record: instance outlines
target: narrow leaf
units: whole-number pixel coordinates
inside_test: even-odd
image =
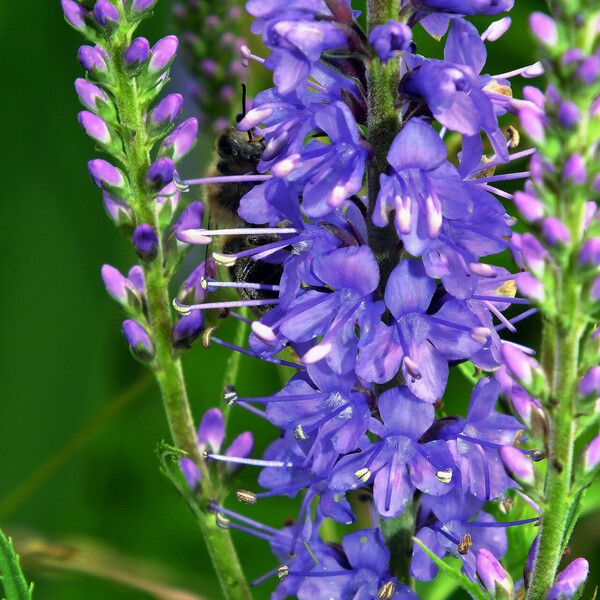
[[[32,596],[33,584],[29,585],[26,580],[20,567],[19,558],[13,547],[12,540],[4,535],[0,530],[0,572],[2,584],[6,595],[6,600],[31,600]]]

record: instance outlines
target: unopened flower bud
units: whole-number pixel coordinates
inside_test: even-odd
[[[215,277],[217,272],[216,264],[213,259],[207,259],[207,261],[202,262],[188,277],[183,283],[180,288],[177,297],[179,301],[185,304],[195,304],[203,302],[208,292],[206,287],[201,284],[207,278],[211,279]]]
[[[504,591],[504,597],[512,598],[513,584],[512,580],[500,563],[496,558],[489,550],[483,548],[477,552],[476,559],[476,564],[477,574],[483,585],[493,598],[498,598]]]
[[[576,153],[570,156],[565,162],[563,173],[563,180],[572,182],[579,185],[585,183],[587,176],[587,172],[584,160],[581,155]]]
[[[207,449],[213,452],[218,453],[225,438],[225,424],[222,412],[217,408],[211,408],[205,412],[201,421],[198,431],[198,441],[202,449]]]
[[[577,106],[572,101],[565,101],[560,104],[558,110],[558,121],[563,127],[569,129],[575,126],[581,119],[581,114]]]
[[[105,121],[90,111],[83,111],[78,114],[78,121],[87,135],[93,140],[99,144],[106,146],[110,145],[111,141],[111,134]]]
[[[523,191],[517,191],[514,195],[514,201],[517,208],[526,220],[530,222],[536,222],[544,216],[544,211],[545,211],[543,203],[534,195]]]
[[[146,181],[151,191],[156,192],[160,190],[173,181],[175,169],[173,161],[168,158],[162,157],[153,162],[148,169],[146,175]]]
[[[541,112],[527,105],[520,109],[518,115],[524,130],[531,139],[536,142],[542,142],[545,137],[545,133],[543,119]]]
[[[87,12],[85,8],[73,0],[61,0],[62,9],[66,20],[73,28],[81,32],[85,32],[87,29],[87,25],[85,19]]]
[[[535,380],[539,378],[543,380],[545,375],[536,361],[514,346],[505,342],[501,347],[501,354],[504,362],[508,370],[518,383],[527,388],[536,382]]]
[[[506,33],[509,29],[511,25],[511,17],[504,17],[492,23],[485,31],[482,35],[482,39],[486,41],[492,42],[496,41]]]
[[[161,39],[154,45],[151,51],[151,56],[148,67],[148,72],[155,75],[164,72],[170,65],[174,59],[178,46],[178,40],[176,36],[171,35]]]
[[[98,112],[100,104],[107,104],[110,102],[108,97],[101,88],[85,79],[81,78],[77,78],[75,82],[75,87],[80,101],[85,107],[94,112]]]
[[[579,384],[579,393],[585,397],[593,395],[600,395],[600,365],[597,365],[588,370],[588,371],[582,378]]]
[[[516,275],[515,280],[516,285],[520,293],[524,296],[532,300],[539,302],[543,302],[545,298],[545,289],[543,283],[532,275],[529,273],[523,272]]]
[[[158,243],[159,241],[156,233],[150,225],[146,224],[140,224],[134,231],[132,235],[132,242],[137,254],[142,260],[151,261],[156,257],[158,250]]]
[[[191,150],[195,144],[198,130],[198,121],[194,118],[190,118],[182,123],[164,140],[160,150],[161,154],[171,157],[176,163]]]
[[[173,325],[171,340],[173,347],[180,349],[184,349],[189,348],[194,341],[200,336],[204,323],[204,318],[203,311],[199,310],[192,310],[189,315],[183,316]]]
[[[600,237],[595,237],[585,241],[582,246],[580,251],[579,258],[580,262],[584,265],[589,265],[596,266],[600,265]]]
[[[536,472],[532,461],[519,450],[513,446],[508,446],[504,445],[499,451],[500,457],[504,465],[510,476],[518,482],[531,486],[535,483],[536,478],[535,476]]]
[[[78,53],[78,59],[82,67],[87,71],[96,76],[100,76],[106,74],[108,71],[108,57],[103,49],[98,46],[93,47],[85,45],[79,48]]]
[[[587,85],[593,85],[600,74],[600,57],[596,54],[584,60],[578,68],[576,72],[577,77]]]
[[[387,23],[374,27],[369,36],[369,42],[374,48],[376,53],[381,60],[385,62],[402,52],[410,52],[413,50],[412,31],[406,24],[390,19]]]
[[[109,217],[114,223],[117,226],[130,225],[133,221],[132,217],[133,217],[131,208],[125,204],[117,201],[107,192],[103,192],[103,201],[105,209]]]
[[[108,0],[98,0],[94,6],[93,10],[95,19],[100,26],[106,28],[111,28],[118,25],[120,18],[117,8]]]
[[[102,266],[101,273],[102,278],[107,291],[112,298],[124,305],[128,305],[133,297],[137,297],[137,292],[127,277],[121,274],[119,270],[107,264]]]
[[[542,277],[544,273],[546,260],[548,253],[536,237],[529,233],[526,233],[521,236],[521,252],[524,264],[535,276]]]
[[[587,560],[583,558],[577,558],[570,563],[558,576],[555,583],[548,592],[545,600],[570,600],[578,597],[581,590],[588,576],[589,570],[589,564]]]
[[[136,321],[131,319],[124,320],[122,327],[125,339],[134,357],[142,362],[149,362],[154,358],[155,352],[154,345],[145,328]]]
[[[201,482],[201,477],[197,467],[191,459],[187,458],[182,458],[180,461],[180,467],[183,473],[185,479],[190,489],[194,490]]]
[[[94,159],[88,162],[88,170],[94,182],[98,187],[107,191],[122,191],[126,185],[126,179],[122,172],[111,164],[102,159]]]
[[[132,69],[137,69],[146,62],[150,53],[150,46],[148,40],[143,37],[138,37],[131,42],[130,44],[125,50],[123,54],[123,60],[128,67]]]
[[[156,128],[162,128],[171,124],[177,117],[181,109],[183,102],[183,98],[181,94],[174,93],[167,96],[160,101],[151,112],[149,120],[152,126]]]
[[[150,9],[156,4],[157,0],[133,0],[132,7],[131,7],[133,12],[141,13]]]
[[[600,435],[597,435],[589,444],[583,452],[583,470],[584,474],[588,474],[595,470],[600,463]]]
[[[566,245],[570,242],[570,232],[564,223],[557,217],[552,216],[544,219],[542,226],[542,232],[545,239],[551,246]]]
[[[549,16],[540,12],[535,12],[530,15],[529,22],[530,27],[535,37],[545,45],[552,47],[556,45],[558,41],[558,30],[555,21]]]
[[[253,448],[253,436],[251,432],[247,431],[238,435],[233,441],[225,453],[228,456],[232,456],[244,458],[248,457],[251,453]],[[226,470],[230,473],[237,471],[242,465],[231,462],[226,464]]]

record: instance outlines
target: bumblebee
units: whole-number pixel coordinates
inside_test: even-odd
[[[212,176],[224,176],[258,174],[257,167],[261,156],[265,148],[264,138],[255,136],[250,132],[240,132],[235,126],[231,125],[216,138],[214,145],[217,158],[209,173]],[[252,189],[253,183],[223,183],[209,185],[207,189],[207,199],[210,221],[215,221],[218,227],[251,227],[256,229],[256,225],[249,224],[238,215],[241,198]],[[282,266],[263,260],[253,260],[249,258],[241,258],[228,268],[232,281],[278,285],[282,272]],[[226,238],[219,251],[225,254],[233,254],[270,243],[280,238],[270,235],[233,236]],[[238,289],[242,299],[256,300],[276,297],[276,293],[250,289]],[[245,115],[245,103],[246,89],[243,85],[243,111],[237,118],[238,123]],[[265,310],[255,306],[257,315],[264,315]]]

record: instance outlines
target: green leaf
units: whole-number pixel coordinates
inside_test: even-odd
[[[6,600],[32,600],[33,584],[28,584],[24,576],[19,563],[19,556],[15,553],[11,538],[6,537],[0,530],[0,576],[6,597]]]
[[[433,553],[422,541],[415,537],[413,537],[413,541],[421,547],[421,548],[427,555],[439,568],[442,572],[446,574],[457,582],[457,584],[470,594],[474,598],[478,600],[489,600],[490,596],[479,587],[476,583],[471,581],[460,571],[460,567],[453,567]]]

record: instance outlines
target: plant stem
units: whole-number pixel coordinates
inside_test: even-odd
[[[367,173],[369,215],[367,221],[369,244],[375,255],[380,271],[379,294],[382,298],[390,274],[399,261],[402,249],[397,237],[392,220],[385,228],[375,227],[372,219],[379,190],[379,175],[386,171],[388,151],[401,126],[396,104],[400,70],[400,59],[392,59],[385,63],[374,57],[368,67],[368,122],[369,140],[373,154]],[[408,585],[412,583],[409,570],[415,522],[415,508],[413,502],[399,518],[379,520],[379,524],[391,554],[391,567],[400,582]],[[374,27],[385,23],[390,19],[398,19],[400,12],[400,0],[367,0],[367,24],[369,33]],[[394,378],[386,387],[395,387],[398,383]],[[381,392],[386,388],[380,385]]]
[[[121,56],[131,41],[131,33],[125,28],[108,50],[115,66],[114,86],[117,108],[120,118],[125,153],[132,194],[132,204],[137,224],[144,223],[149,224],[157,231],[160,242],[156,259],[144,265],[147,301],[147,311],[156,351],[154,362],[154,372],[159,385],[172,438],[176,446],[186,452],[199,469],[202,483],[201,503],[203,510],[211,500],[216,500],[217,489],[205,462],[200,455],[180,359],[175,355],[171,342],[173,321],[168,289],[168,278],[164,264],[164,249],[162,243],[162,233],[158,220],[154,198],[146,191],[145,176],[150,163],[149,145],[145,130],[144,109],[140,100],[136,82],[123,70]],[[213,516],[206,511],[198,522],[203,535],[223,592],[227,600],[246,600],[252,597],[240,565],[229,531],[217,527]]]

